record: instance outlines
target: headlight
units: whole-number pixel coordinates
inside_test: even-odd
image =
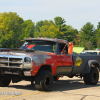
[[[24,60],[24,68],[32,68],[32,63],[31,58],[27,57],[25,57]]]
[[[31,58],[27,57],[24,59],[24,62],[31,62]]]

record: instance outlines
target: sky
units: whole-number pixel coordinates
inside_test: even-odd
[[[35,23],[42,20],[54,20],[55,17],[59,16],[65,19],[66,23],[66,25],[70,25],[74,28],[80,30],[87,22],[91,22],[91,24],[93,24],[96,29],[99,21],[100,23],[100,0],[0,0],[0,13],[7,12],[16,12],[17,14],[18,15],[24,19],[22,20],[26,20],[30,19]]]

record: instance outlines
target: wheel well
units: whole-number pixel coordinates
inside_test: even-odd
[[[94,63],[90,66],[93,67],[97,67],[100,71],[100,67],[98,63]]]
[[[49,65],[42,65],[39,70],[38,72],[42,70],[47,70],[51,72],[52,72],[51,66]]]

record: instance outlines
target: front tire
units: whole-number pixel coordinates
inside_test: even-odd
[[[90,73],[84,75],[84,80],[85,84],[92,85],[96,85],[98,83],[99,77],[99,71],[97,67],[91,67]]]
[[[53,77],[51,72],[46,70],[43,70],[41,71],[36,75],[35,80],[35,87],[37,90],[44,91],[50,91],[52,87],[53,83]]]
[[[11,80],[10,78],[6,78],[5,76],[1,76],[0,74],[0,87],[6,87],[10,84]]]

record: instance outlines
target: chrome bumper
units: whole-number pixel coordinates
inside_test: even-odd
[[[5,71],[1,72],[1,74],[5,74],[16,75],[20,75],[20,73],[18,72],[12,72],[8,71]],[[31,71],[23,71],[24,76],[31,76]]]

